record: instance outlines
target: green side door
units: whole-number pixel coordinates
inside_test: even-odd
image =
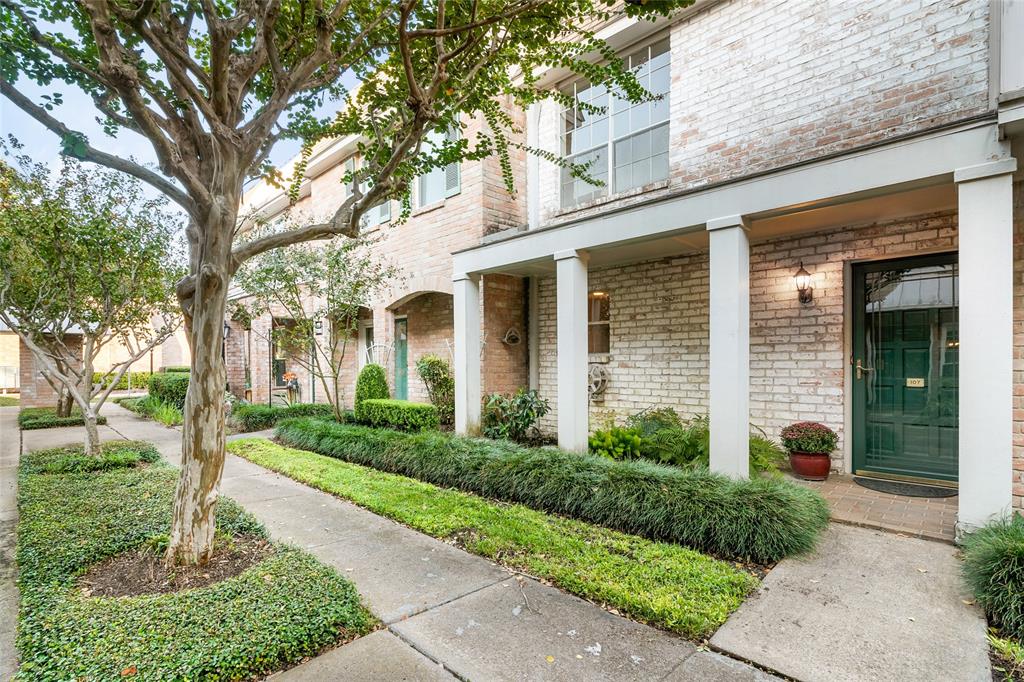
[[[394,347],[395,369],[395,383],[393,395],[395,399],[408,400],[408,324],[406,318],[395,319],[395,338]]]
[[[857,264],[853,270],[854,345],[852,358],[853,388],[853,461],[855,473],[902,479],[955,483],[958,475],[958,273],[955,253],[910,259]]]

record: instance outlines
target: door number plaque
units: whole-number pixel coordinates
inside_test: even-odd
[[[925,385],[925,378],[906,378],[906,387],[911,388],[923,388]]]

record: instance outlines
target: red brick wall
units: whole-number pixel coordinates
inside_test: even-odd
[[[20,400],[20,407],[56,407],[57,394],[39,371],[41,366],[32,352],[23,342],[19,342],[19,366],[21,391]],[[66,338],[65,343],[71,352],[79,356],[81,352],[81,338],[76,336]]]
[[[407,364],[409,395],[409,400],[429,403],[429,397],[416,369],[416,360],[428,354],[436,354],[451,363],[454,346],[453,315],[453,297],[449,294],[430,292],[416,297],[394,310],[395,317],[406,315],[408,322],[408,343]],[[391,375],[391,388],[394,392],[394,379]]]
[[[526,306],[527,280],[520,277],[501,275],[485,275],[482,284],[483,319],[482,324],[483,352],[481,369],[482,377],[482,390],[485,394],[494,392],[509,393],[528,385],[528,336]],[[519,343],[512,345],[502,342],[507,332],[513,329],[519,334]]]

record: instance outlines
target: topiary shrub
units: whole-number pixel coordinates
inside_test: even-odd
[[[370,363],[363,367],[358,376],[356,384],[354,399],[355,417],[357,421],[364,422],[364,416],[361,411],[362,402],[367,399],[389,399],[390,395],[384,368],[378,364]]]
[[[994,521],[965,537],[963,545],[964,559],[963,574],[979,605],[985,610],[993,624],[999,627],[1005,634],[1024,639],[1024,518],[1015,513],[1011,518]]]
[[[390,399],[365,399],[362,403],[363,422],[371,426],[377,427],[392,428],[404,431],[420,431],[439,428],[439,418],[437,408],[432,404]]]
[[[657,540],[671,541],[719,556],[771,563],[788,555],[811,550],[829,518],[828,507],[818,492],[777,477],[735,480],[701,469],[681,469],[643,460],[619,461],[565,452],[554,448],[528,448],[511,443],[432,432],[412,434],[306,419],[280,421],[275,434],[286,444],[343,460],[504,501],[520,503],[539,510],[575,518]]]
[[[417,371],[426,388],[431,403],[437,408],[439,419],[442,424],[451,424],[454,419],[454,378],[448,361],[435,354],[429,354],[421,357],[416,364]]]
[[[330,419],[334,417],[333,409],[329,403],[298,403],[287,406],[276,406],[249,404],[240,404],[235,406],[230,413],[230,419],[232,423],[238,430],[246,432],[256,431],[270,428],[282,419],[296,417],[306,416]]]
[[[184,409],[185,400],[191,374],[182,372],[171,372],[154,374],[150,378],[148,389],[150,396],[160,401],[174,406],[180,410]]]

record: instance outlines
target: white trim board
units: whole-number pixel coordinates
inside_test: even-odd
[[[521,233],[509,239],[480,246],[453,254],[454,272],[500,272],[504,268],[549,260],[558,251],[607,247],[672,235],[704,230],[707,222],[724,215],[767,216],[795,208],[803,209],[889,194],[907,189],[951,182],[956,169],[1006,158],[1010,155],[1009,143],[999,140],[997,123],[986,121],[949,129],[741,181],[619,209],[556,226]]]

